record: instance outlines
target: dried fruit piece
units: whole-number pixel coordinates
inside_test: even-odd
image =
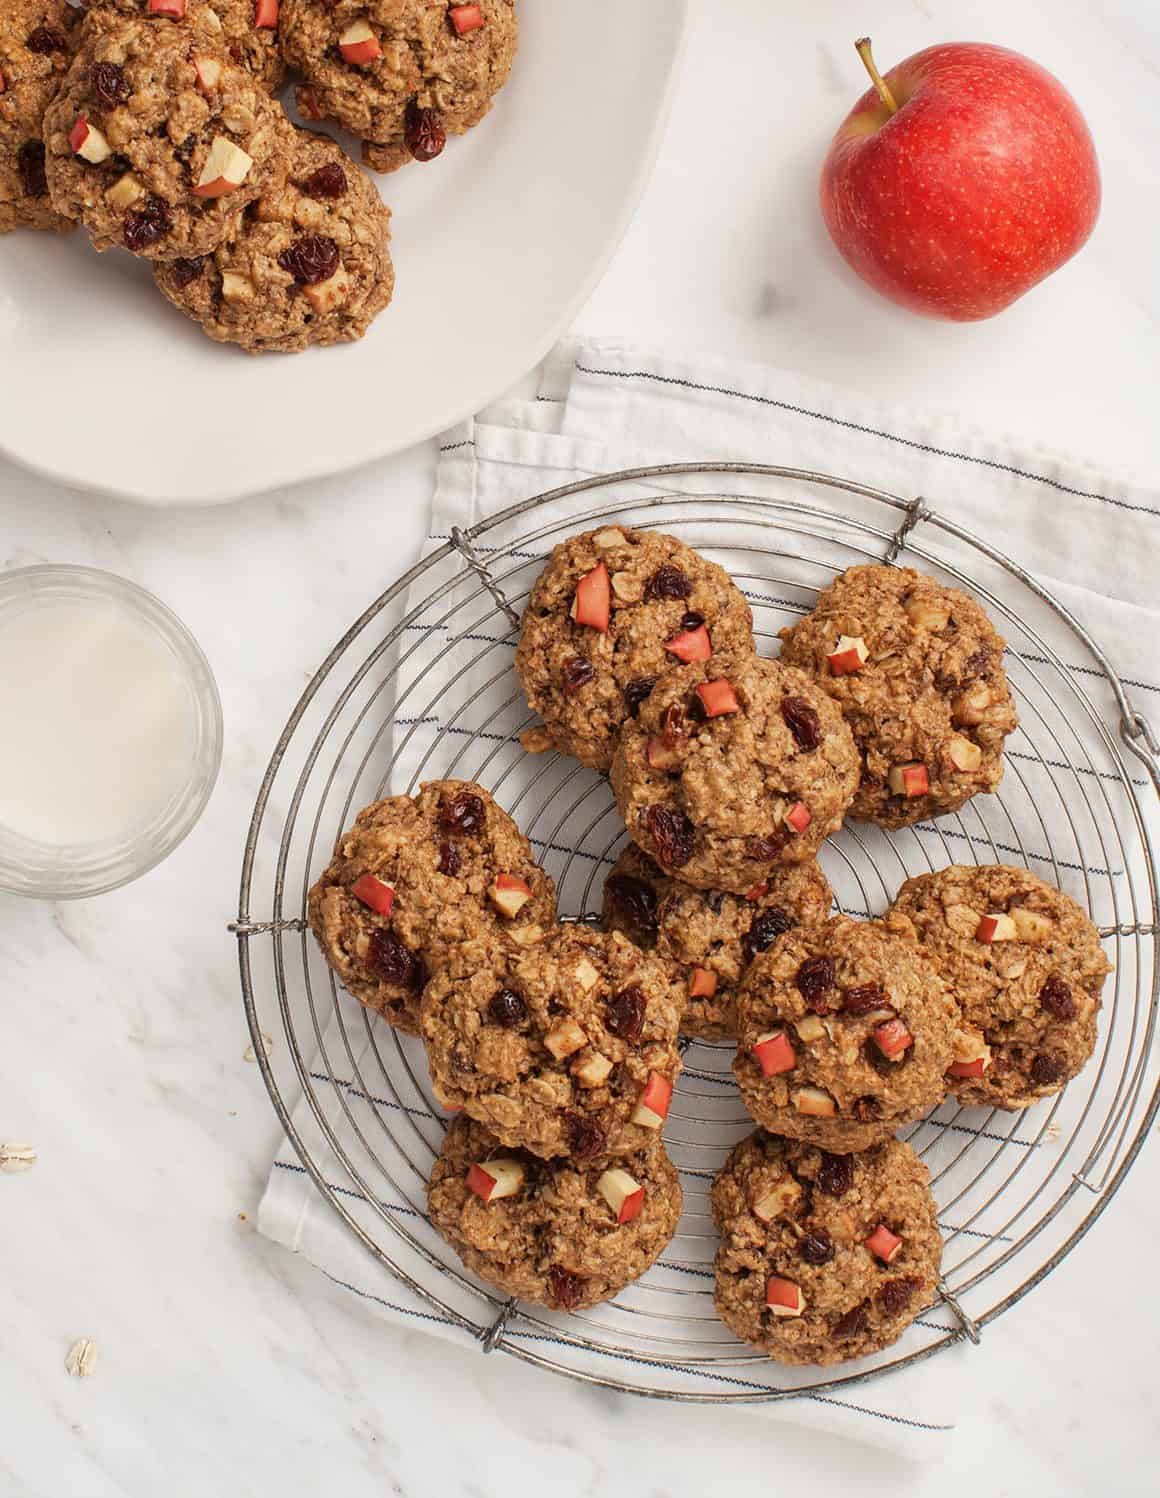
[[[565,1115],[566,1135],[570,1156],[578,1162],[598,1157],[603,1151],[605,1146],[605,1134],[594,1121],[577,1112],[569,1111]]]
[[[646,830],[654,845],[659,862],[667,868],[678,868],[684,866],[692,858],[695,846],[695,827],[683,812],[669,807],[653,805],[645,813]]]
[[[579,656],[574,656],[565,661],[562,668],[561,677],[564,691],[571,694],[596,677],[596,669],[588,660]]]
[[[194,281],[202,274],[205,262],[205,257],[196,257],[180,258],[170,263],[169,274],[175,286],[179,289],[183,289]]]
[[[109,108],[113,108],[127,100],[131,92],[131,86],[127,76],[122,68],[116,64],[108,62],[96,62],[90,69],[89,80],[90,88],[97,100]]]
[[[423,970],[418,959],[393,932],[387,929],[377,929],[372,934],[368,942],[367,963],[371,970],[384,981],[405,989],[416,990],[422,986]]]
[[[1040,993],[1039,998],[1041,1007],[1058,1020],[1064,1021],[1074,1019],[1078,1012],[1071,988],[1059,973],[1054,973],[1049,976]]]
[[[483,800],[473,792],[461,791],[441,806],[439,821],[440,829],[450,836],[468,837],[480,833],[486,824],[486,813]]]
[[[818,1229],[804,1235],[798,1244],[799,1254],[804,1261],[814,1266],[821,1266],[831,1261],[835,1256],[835,1246],[832,1240],[824,1230]]]
[[[575,1309],[583,1295],[585,1281],[559,1266],[553,1265],[548,1273],[548,1288],[550,1300],[556,1308],[568,1311]]]
[[[1048,1053],[1040,1053],[1033,1060],[1030,1071],[1031,1080],[1038,1086],[1049,1086],[1059,1082],[1065,1076],[1066,1066],[1063,1060]]]
[[[821,737],[820,722],[817,712],[803,697],[787,697],[781,701],[781,714],[797,745],[802,751],[812,751],[818,747]]]
[[[673,564],[664,564],[650,577],[646,590],[646,597],[650,599],[685,599],[692,593],[692,584],[686,573],[680,567]]]
[[[622,691],[630,716],[636,717],[642,704],[651,694],[659,678],[655,676],[647,676],[631,680]]]
[[[834,988],[836,979],[834,959],[824,955],[810,957],[802,963],[796,976],[796,984],[807,1006],[812,1012],[820,1014],[829,1012],[830,1007],[825,996]]]
[[[884,1282],[878,1291],[877,1299],[887,1313],[893,1315],[900,1313],[909,1305],[920,1284],[918,1279],[911,1277],[902,1277]]]
[[[879,983],[870,983],[848,989],[844,992],[842,1000],[842,1010],[852,1016],[861,1016],[886,1006],[886,993]]]
[[[305,235],[300,237],[278,255],[278,265],[290,274],[298,285],[316,285],[329,279],[339,267],[340,257],[338,245],[332,237],[321,235]]]
[[[493,996],[488,1006],[487,1014],[492,1023],[506,1029],[511,1029],[522,1023],[527,1017],[528,1012],[526,1003],[520,994],[509,988],[503,988]]]
[[[781,825],[773,836],[751,836],[746,839],[745,850],[748,857],[760,862],[771,862],[777,859],[789,840],[790,834],[788,828]],[[746,893],[746,899],[761,899],[761,894]],[[766,887],[761,886],[761,892],[765,893]]]
[[[48,55],[56,51],[63,51],[67,49],[67,39],[64,33],[54,26],[42,25],[34,29],[27,38],[25,45],[30,52],[41,55]]]
[[[446,143],[446,132],[438,112],[434,109],[420,107],[414,99],[407,104],[404,121],[404,138],[406,146],[415,160],[422,162],[430,161],[442,152]]]
[[[142,207],[128,209],[123,218],[123,241],[127,249],[134,253],[138,253],[165,237],[171,231],[172,223],[169,208],[163,200],[155,196],[147,199]]]
[[[854,1160],[852,1156],[827,1154],[823,1159],[816,1178],[818,1187],[829,1195],[840,1198],[850,1190],[853,1184],[855,1171]]]
[[[631,1046],[638,1044],[641,1038],[647,1007],[647,998],[641,986],[633,985],[615,994],[607,1001],[605,1025],[608,1032]]]
[[[308,196],[322,200],[334,200],[343,196],[348,189],[348,180],[343,167],[338,162],[327,162],[312,173],[301,184],[302,191]]]
[[[450,877],[454,877],[461,871],[461,857],[459,851],[452,842],[442,842],[439,846],[438,872]]]
[[[777,907],[772,907],[756,914],[743,939],[743,951],[746,962],[752,962],[756,955],[768,949],[779,936],[794,928],[794,921],[787,913]]]
[[[866,1095],[856,1099],[851,1107],[852,1116],[858,1121],[866,1123],[878,1121],[882,1115],[883,1109],[881,1100],[871,1095]]]
[[[844,1341],[865,1333],[869,1325],[866,1302],[862,1302],[831,1324],[830,1333],[833,1340]]]
[[[27,197],[44,197],[47,193],[47,184],[45,170],[45,160],[46,150],[43,140],[28,140],[20,148],[17,155],[17,166],[24,192]]]
[[[636,944],[642,946],[653,946],[657,932],[657,894],[651,885],[630,875],[612,874],[606,880],[604,888],[605,901]]]

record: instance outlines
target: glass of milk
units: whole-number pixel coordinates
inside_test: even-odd
[[[222,716],[216,685],[204,655],[182,623],[151,594],[112,574],[83,567],[46,565],[0,573],[0,890],[31,896],[72,899],[113,889],[139,876],[169,854],[194,826],[210,797],[222,757]]]

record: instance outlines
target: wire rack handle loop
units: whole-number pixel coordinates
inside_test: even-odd
[[[451,543],[483,583],[497,605],[503,612],[513,627],[518,627],[521,617],[501,589],[486,564],[479,556],[471,542],[459,526],[452,526],[450,533]]]
[[[892,538],[885,557],[886,565],[893,565],[905,547],[911,534],[921,522],[932,517],[934,513],[921,496],[915,496],[907,505],[904,517]]]
[[[1123,701],[1124,715],[1121,722],[1121,735],[1127,746],[1146,766],[1156,786],[1160,791],[1160,740],[1148,719],[1125,697]]]
[[[479,1338],[482,1350],[485,1355],[489,1354],[495,1350],[499,1343],[506,1328],[507,1323],[517,1306],[516,1298],[512,1296],[502,1307],[494,1322],[481,1333]]]

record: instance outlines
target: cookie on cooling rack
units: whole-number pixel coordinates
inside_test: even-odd
[[[634,845],[627,846],[604,881],[603,917],[606,928],[619,930],[666,965],[675,984],[684,988],[687,1000],[681,1022],[681,1033],[707,1040],[728,1039],[736,1037],[735,990],[745,970],[754,957],[793,926],[818,924],[827,918],[832,900],[831,889],[816,860],[771,870],[766,881],[741,897],[721,892],[700,890],[667,875]]]
[[[1003,742],[1018,722],[1002,661],[1004,643],[980,605],[963,593],[909,568],[866,565],[848,569],[823,590],[812,613],[782,633],[782,661],[807,671],[843,710],[862,756],[862,779],[850,813],[888,827],[900,827],[956,809],[977,793],[994,791],[1001,781]]]
[[[996,865],[975,867],[955,866],[907,880],[891,910],[911,923],[921,944],[934,957],[962,1012],[947,1083],[961,1103],[1016,1110],[1057,1092],[1089,1061],[1095,1047],[1101,990],[1111,967],[1102,949],[1098,930],[1077,902],[1024,869]]]
[[[663,1127],[680,1064],[676,1044],[683,997],[660,964],[617,932],[605,934],[572,926],[557,926],[538,944],[525,949],[479,942],[457,949],[424,990],[419,1021],[438,1101],[486,1124],[505,1146],[520,1146],[543,1158],[566,1155],[578,1162],[646,1148]]]
[[[425,978],[444,964],[456,944],[484,937],[521,947],[539,941],[555,919],[555,893],[551,879],[535,862],[528,842],[511,818],[482,787],[469,781],[437,781],[424,784],[416,797],[399,796],[368,805],[339,841],[335,855],[308,895],[308,920],[327,960],[350,993],[409,1034],[417,1032],[419,997]]]
[[[543,728],[528,735],[529,747],[554,747],[591,767],[604,770],[610,767],[620,727],[637,713],[661,674],[680,662],[705,661],[720,652],[753,650],[752,614],[743,596],[725,571],[671,535],[611,524],[573,537],[558,545],[533,587],[523,618],[515,668],[530,706],[543,718]]]
[[[858,783],[858,753],[839,709],[804,672],[739,651],[721,654],[667,671],[621,733],[610,773],[618,808],[632,839],[666,871],[697,887],[743,894],[767,881],[772,869],[812,858],[823,840],[840,826]]]
[[[170,9],[153,11],[148,0],[80,0],[91,19],[88,30],[117,17],[142,18],[159,27],[181,24],[204,30],[219,46],[230,61],[255,77],[268,93],[276,93],[283,83],[285,68],[278,47],[279,0],[175,0]]]
[[[715,1259],[715,1306],[720,1317],[736,1336],[782,1363],[828,1365],[866,1356],[891,1345],[936,1297],[942,1246],[927,1169],[909,1147],[893,1138],[856,1155],[828,1155],[815,1147],[757,1131],[735,1147],[713,1184],[710,1202],[722,1240]]]
[[[441,154],[448,134],[463,134],[482,120],[508,78],[517,49],[518,29],[514,0],[481,0],[474,4],[449,4],[444,0],[283,0],[279,22],[285,57],[307,80],[297,93],[298,108],[306,119],[333,119],[363,140],[363,159],[377,171],[389,172],[412,160],[426,162]]]
[[[70,219],[56,212],[50,203],[45,173],[44,114],[70,64],[77,42],[77,13],[66,0],[6,0],[0,12],[0,233],[22,228],[67,232],[74,227]]]
[[[751,964],[737,996],[738,1052],[732,1067],[746,1108],[757,1122],[777,1133],[841,1153],[866,1149],[942,1102],[959,1015],[956,1006],[931,957],[918,946],[907,923],[896,918],[862,922],[841,915],[815,927],[796,929],[781,937]]]
[[[427,1189],[430,1221],[472,1272],[510,1296],[561,1311],[575,1311],[608,1299],[642,1275],[653,1264],[674,1235],[680,1215],[682,1196],[678,1176],[659,1139],[617,1160],[596,1163],[541,1159],[530,1153],[505,1147],[480,1123],[461,1117],[449,1127]]]

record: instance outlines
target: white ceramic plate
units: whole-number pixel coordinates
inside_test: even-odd
[[[593,288],[628,225],[656,156],[687,22],[688,0],[521,1],[522,45],[511,80],[485,122],[463,139],[453,138],[439,161],[377,179],[394,212],[395,300],[359,344],[256,359],[208,340],[155,293],[148,268],[119,251],[95,256],[80,236],[13,234],[0,240],[0,452],[66,483],[160,504],[212,503],[351,468],[423,440],[479,408],[514,382],[547,352]]]

